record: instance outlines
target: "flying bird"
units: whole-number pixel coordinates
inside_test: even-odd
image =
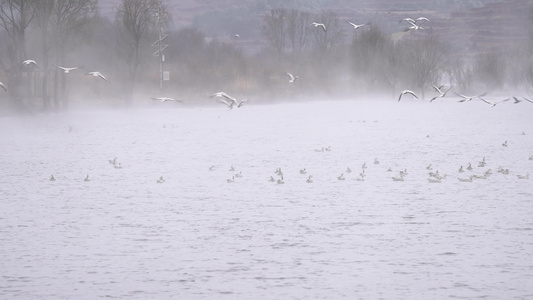
[[[529,102],[532,103],[533,103],[533,100],[529,99],[530,98],[523,97],[524,100]]]
[[[409,94],[415,97],[415,98],[419,99],[418,97],[413,91],[409,90],[405,90],[401,92],[398,99],[398,103],[401,99],[401,97],[405,94]]]
[[[65,75],[66,74],[70,73],[70,71],[75,70],[80,68],[78,67],[64,67],[58,66],[56,67],[64,71]]]
[[[90,72],[85,75],[90,75],[96,77],[98,77],[106,81],[107,81],[106,77],[99,72],[96,71]]]
[[[443,92],[441,89],[444,87],[438,87],[434,85],[433,86],[433,87],[439,95],[432,98],[430,101],[431,102],[438,98],[442,98],[446,96],[446,93],[454,86],[451,86],[446,90]]]
[[[407,31],[413,30],[415,31],[421,29],[425,29],[423,28],[419,25],[418,25],[415,23],[408,22],[412,25],[411,26],[405,29],[404,32],[409,32]]]
[[[35,61],[33,60],[28,59],[28,60],[23,61],[22,64],[21,68],[26,65],[27,66],[31,65],[31,64],[35,65],[39,70],[39,67]]]
[[[369,24],[370,23],[361,24],[357,24],[347,21],[347,23],[354,27],[355,31],[356,30],[359,28]]]
[[[478,97],[479,99],[488,104],[492,107],[494,107],[498,104],[504,102],[505,102],[511,99],[512,98],[508,98],[500,101],[495,102],[491,102],[480,97]]]
[[[166,97],[158,97],[154,98],[154,97],[151,99],[162,102],[173,101],[180,102],[180,103],[183,101],[175,99],[174,98]]]
[[[322,23],[313,22],[311,25],[313,25],[315,28],[320,27],[322,28],[324,32],[326,32],[326,28],[324,24]]]
[[[293,82],[300,77],[297,76],[292,76],[294,75],[288,72],[286,73],[288,77],[289,75],[289,82],[291,83],[295,83]]]
[[[225,99],[220,99],[221,103],[222,103],[226,104],[229,108],[230,111],[236,104],[237,108],[239,108],[245,103],[247,102],[247,99],[246,99],[239,101],[235,98],[229,95],[224,92],[219,92],[209,96],[212,97],[216,97],[223,98]]]
[[[0,86],[3,90],[4,88],[4,91],[7,91],[7,89],[5,85],[1,82],[0,81]]]
[[[479,98],[485,96],[487,94],[486,92],[480,95],[474,96],[466,96],[458,93],[454,93],[458,96],[462,98],[464,98],[458,101],[460,102],[470,101],[476,98]]]

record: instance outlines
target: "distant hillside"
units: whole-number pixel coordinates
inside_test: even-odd
[[[397,22],[406,17],[424,16],[430,19],[430,23],[423,26],[426,30],[415,33],[420,36],[432,34],[455,44],[461,53],[468,54],[508,47],[528,38],[531,33],[533,10],[533,0],[464,0],[460,1],[446,0],[281,0],[181,0],[165,2],[173,16],[175,29],[191,26],[198,27],[208,37],[217,37],[222,40],[230,40],[236,32],[242,37],[237,42],[245,49],[256,52],[250,48],[261,47],[260,22],[263,15],[271,9],[280,7],[293,8],[314,12],[329,10],[336,12],[341,19],[356,22],[369,22],[378,23],[387,32],[391,34],[398,32],[398,37],[402,36],[401,32],[405,25]],[[99,6],[102,15],[113,18],[117,7],[122,0],[101,0]]]

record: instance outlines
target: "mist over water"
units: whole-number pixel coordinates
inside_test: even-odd
[[[533,124],[531,120],[533,105],[505,103],[492,108],[480,102],[418,102],[406,98],[401,101],[325,101],[270,105],[251,105],[229,111],[222,106],[191,107],[161,104],[155,108],[120,111],[95,111],[53,115],[37,115],[30,118],[0,117],[1,170],[0,183],[0,256],[0,299],[89,299],[108,298],[151,299],[432,299],[452,298],[525,299],[533,296],[533,265],[529,254],[533,252],[533,186],[530,179],[517,179],[519,174],[533,173]],[[428,165],[449,176],[440,183],[428,183]],[[462,182],[456,178],[485,173],[489,168],[494,172],[488,178]],[[280,167],[285,185],[267,181]],[[406,168],[408,174],[402,183],[390,179]],[[365,181],[355,180],[366,162]],[[458,169],[471,163],[474,170],[458,173]],[[226,182],[240,172],[243,176],[232,183]],[[497,172],[499,166],[510,171],[508,175]],[[120,169],[109,163],[116,156]],[[313,183],[305,182],[308,175],[313,175]],[[484,157],[488,165],[477,167]],[[332,151],[316,151],[330,146]],[[346,180],[336,179],[343,172]],[[166,182],[156,182],[162,175]]]

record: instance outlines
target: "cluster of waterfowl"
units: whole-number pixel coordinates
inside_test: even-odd
[[[486,168],[488,164],[484,156],[477,164],[477,168],[473,166],[470,162],[464,165],[460,165],[456,170],[456,177],[459,182],[471,182],[477,179],[486,179],[493,174],[492,168]],[[361,166],[361,170],[358,176],[350,178],[353,172],[349,166],[335,178],[339,181],[345,181],[350,179],[357,181],[364,181],[367,176],[366,171],[369,167],[365,161]],[[425,168],[428,176],[426,180],[430,183],[440,183],[447,179],[449,175],[445,173],[440,173],[439,170],[435,170],[432,163]],[[284,173],[280,168],[276,168],[273,175],[267,177],[267,181],[272,183],[285,184]],[[399,170],[397,175],[387,177],[391,180],[400,182],[406,181],[409,176],[408,169],[404,168]],[[314,183],[314,175],[310,175],[306,167],[298,170],[299,175],[306,175],[305,180],[306,183]],[[376,157],[373,162],[374,168],[380,168],[372,170],[373,176],[377,172],[381,172],[384,168],[380,167],[381,161]],[[510,170],[501,166],[497,166],[497,173],[504,175],[510,174]],[[233,183],[237,177],[242,177],[242,170],[237,173],[233,173],[232,178],[226,180],[229,183]],[[518,179],[529,179],[529,173],[523,174],[516,174]],[[385,172],[393,172],[392,167],[388,167]],[[236,172],[232,165],[228,171]],[[420,168],[414,172],[419,173],[423,170]],[[533,154],[528,158],[533,162]],[[214,171],[214,165],[208,169]],[[329,180],[334,180],[333,175]]]

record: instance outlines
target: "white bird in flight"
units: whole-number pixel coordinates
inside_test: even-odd
[[[413,91],[409,90],[405,90],[401,92],[398,99],[398,103],[401,99],[401,97],[405,94],[409,94],[415,97],[415,98],[419,99],[418,97]]]
[[[326,32],[326,28],[324,24],[322,23],[314,22],[310,25],[313,25],[315,28],[320,27],[322,28],[324,32]]]
[[[491,102],[487,100],[480,97],[478,97],[480,100],[488,104],[492,107],[494,107],[498,104],[504,102],[505,102],[511,99],[512,98],[508,98],[500,101],[495,102]]]
[[[151,99],[162,102],[172,101],[181,102],[179,103],[183,102],[180,100],[168,97],[154,97]]]
[[[461,102],[470,101],[476,98],[479,98],[484,96],[488,93],[484,93],[480,95],[474,96],[466,96],[458,93],[454,93],[458,96],[464,99],[459,100],[459,102]]]
[[[95,77],[99,77],[104,80],[107,81],[106,77],[101,74],[100,72],[94,71],[92,72],[90,72],[85,75],[90,75]]]
[[[24,65],[28,66],[32,64],[35,65],[39,70],[39,67],[35,61],[33,60],[28,59],[28,60],[23,61],[22,64],[21,69]]]
[[[229,108],[230,111],[235,105],[238,109],[239,108],[246,102],[247,102],[247,99],[246,99],[239,101],[235,98],[229,95],[224,92],[219,92],[212,95],[210,96],[213,97],[225,98],[227,100],[221,99],[220,98],[221,103],[222,103],[226,104]]]
[[[431,102],[438,98],[442,98],[446,96],[446,93],[454,86],[450,86],[447,90],[443,91],[442,90],[441,91],[442,87],[438,87],[434,85],[433,86],[433,87],[439,95],[432,98],[430,101]]]
[[[58,66],[56,67],[64,71],[65,75],[66,74],[70,73],[70,71],[75,70],[80,68],[78,67],[64,67]]]
[[[357,29],[369,24],[370,23],[361,24],[357,24],[347,21],[347,23],[354,27],[355,30],[357,30]]]
[[[286,73],[288,77],[289,75],[289,81],[290,83],[294,83],[295,80],[299,78],[298,76],[294,76],[294,75],[288,72]]]

